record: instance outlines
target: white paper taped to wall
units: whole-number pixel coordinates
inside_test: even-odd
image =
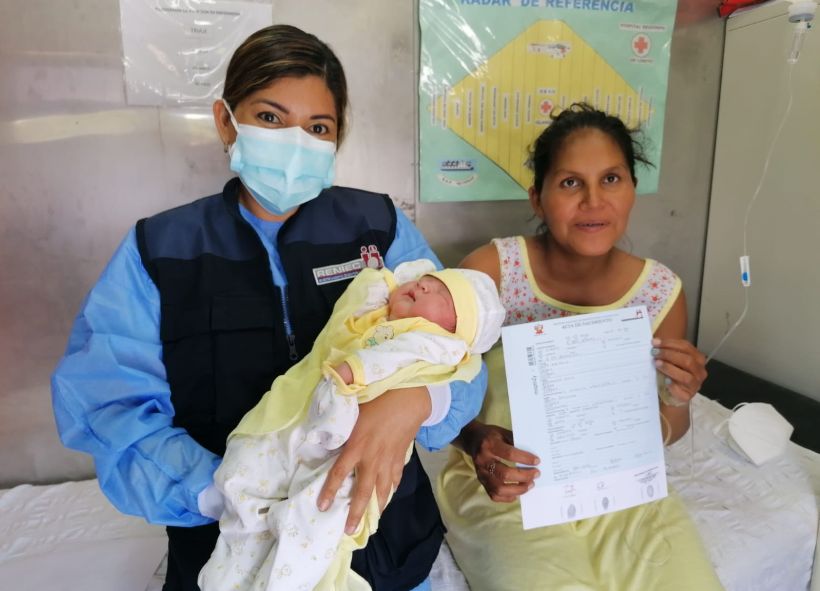
[[[131,105],[172,106],[208,106],[221,97],[227,65],[235,49],[252,33],[272,24],[272,8],[270,3],[185,0],[120,0],[120,6],[127,103]]]

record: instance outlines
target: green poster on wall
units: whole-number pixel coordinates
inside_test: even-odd
[[[677,0],[420,0],[421,60],[419,88],[420,201],[428,202],[525,199],[533,178],[527,163],[530,145],[550,125],[550,115],[580,101],[619,117],[630,127],[641,127],[653,168],[639,168],[639,194],[657,193],[671,44]]]

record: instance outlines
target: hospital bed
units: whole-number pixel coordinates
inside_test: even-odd
[[[691,472],[691,439],[688,435],[666,450],[668,480],[677,488],[695,522],[726,591],[805,591],[810,587],[818,527],[818,492],[820,488],[820,454],[792,443],[784,457],[758,468],[739,457],[713,430],[731,412],[713,400],[700,395],[693,402],[695,433],[694,443],[695,473]],[[118,513],[101,494],[96,480],[45,486],[22,486],[0,492],[0,588],[4,591],[159,591],[162,585],[166,539],[164,529]],[[718,363],[710,366],[710,377],[703,392],[731,406],[742,400],[770,400],[796,427],[794,439],[816,449],[818,404]],[[431,574],[435,591],[470,591],[445,543]],[[422,456],[431,478],[435,478],[446,458],[446,451]],[[732,396],[720,395],[731,390]]]

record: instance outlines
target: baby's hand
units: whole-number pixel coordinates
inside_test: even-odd
[[[352,371],[348,363],[344,362],[335,368],[336,373],[340,376],[344,383],[348,385],[352,384],[354,379]]]

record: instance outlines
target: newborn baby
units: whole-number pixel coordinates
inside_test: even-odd
[[[389,310],[387,317],[388,321],[417,317],[425,319],[437,325],[450,333],[455,333],[457,319],[454,301],[452,295],[444,282],[432,275],[426,275],[415,281],[410,281],[401,285],[389,294],[388,304]],[[354,380],[354,374],[348,362],[344,362],[334,369],[346,385],[352,384]],[[372,346],[378,344],[378,339],[374,338],[369,344]],[[387,331],[378,331],[383,335]],[[377,293],[375,301],[379,302]]]
[[[329,510],[320,512],[315,502],[338,453],[350,436],[358,416],[358,404],[369,401],[388,390],[472,380],[480,370],[480,356],[498,340],[505,313],[493,281],[485,274],[469,270],[437,270],[429,260],[401,264],[394,274],[387,270],[363,270],[337,302],[332,315],[307,357],[275,381],[271,389],[229,437],[226,453],[213,479],[226,500],[216,547],[198,580],[201,591],[288,589],[298,591],[371,589],[350,567],[352,552],[364,546],[378,525],[379,509],[375,493],[357,531],[351,537],[343,534],[354,483],[354,474],[349,475]]]

